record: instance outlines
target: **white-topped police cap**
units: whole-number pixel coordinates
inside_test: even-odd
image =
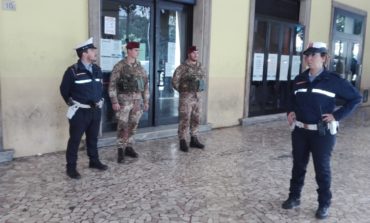
[[[323,42],[313,42],[309,43],[308,47],[303,53],[304,55],[308,55],[314,53],[327,53],[327,44]]]
[[[90,38],[84,42],[77,45],[75,48],[76,51],[81,51],[83,50],[93,48],[91,49],[96,49],[96,48],[93,43],[93,37]]]

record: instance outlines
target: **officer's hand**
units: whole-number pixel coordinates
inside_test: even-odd
[[[143,108],[144,111],[148,111],[149,107],[149,104],[148,103],[144,103]]]
[[[287,117],[288,123],[290,125],[294,124],[293,123],[296,119],[296,117],[295,112],[290,112]]]
[[[119,111],[120,109],[120,105],[117,103],[113,103],[112,105],[112,109],[115,111]]]
[[[327,122],[331,122],[336,120],[335,119],[333,115],[331,114],[323,114],[322,117],[323,121]]]
[[[73,99],[71,98],[69,98],[67,104],[69,106],[75,105],[74,104]]]

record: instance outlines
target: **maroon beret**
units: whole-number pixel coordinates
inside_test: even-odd
[[[128,42],[126,46],[126,49],[129,49],[140,48],[140,43],[138,42]]]
[[[196,46],[192,46],[188,48],[188,54],[189,54],[195,51],[199,51],[198,50]]]

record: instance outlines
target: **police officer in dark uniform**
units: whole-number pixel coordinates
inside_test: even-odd
[[[62,82],[60,86],[60,91],[63,98],[68,105],[69,106],[67,114],[70,126],[69,129],[70,136],[68,143],[66,154],[66,159],[67,163],[66,168],[66,172],[69,177],[75,179],[81,178],[81,176],[76,169],[78,154],[78,148],[83,134],[86,133],[86,138],[87,154],[90,160],[89,167],[101,170],[106,170],[108,167],[100,162],[97,147],[97,139],[100,127],[101,113],[101,108],[103,103],[102,92],[103,94],[102,77],[102,72],[99,66],[94,64],[97,58],[96,48],[93,44],[93,38],[89,39],[75,48],[79,59],[77,63],[67,68],[64,74]]]
[[[288,199],[282,203],[282,208],[287,209],[291,209],[300,205],[300,198],[306,172],[306,168],[309,161],[309,154],[312,153],[313,162],[318,186],[318,208],[316,212],[316,218],[323,219],[328,216],[332,195],[330,190],[331,182],[331,178],[330,157],[336,141],[336,133],[339,121],[351,113],[360,102],[362,97],[356,89],[346,80],[341,78],[338,74],[330,72],[325,68],[325,64],[328,58],[326,44],[321,42],[314,42],[303,52],[305,61],[309,68],[295,78],[293,85],[293,89],[287,114],[288,122],[293,130],[292,133],[292,149],[293,161],[292,176],[290,182],[290,191]],[[344,100],[345,104],[336,110],[335,98],[340,98]]]

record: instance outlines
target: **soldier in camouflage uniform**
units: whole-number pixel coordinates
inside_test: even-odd
[[[190,142],[190,147],[193,147],[203,149],[204,145],[199,142],[197,137],[200,121],[200,115],[201,97],[201,93],[205,88],[205,73],[201,67],[201,63],[197,61],[198,59],[198,52],[197,47],[193,46],[188,49],[188,57],[186,61],[182,64],[177,67],[175,71],[173,76],[172,83],[173,87],[180,93],[179,104],[179,119],[178,134],[180,142],[180,150],[186,152],[188,151],[188,146],[186,140],[190,128],[191,141]]]
[[[121,164],[124,160],[124,155],[137,158],[138,154],[133,150],[134,136],[140,119],[143,112],[148,110],[149,106],[149,97],[148,78],[146,72],[137,59],[139,52],[139,42],[130,42],[126,44],[127,52],[127,57],[116,64],[113,69],[110,80],[109,89],[109,94],[111,101],[113,110],[116,112],[116,117],[118,121],[117,128],[117,133],[118,155],[117,162]]]

